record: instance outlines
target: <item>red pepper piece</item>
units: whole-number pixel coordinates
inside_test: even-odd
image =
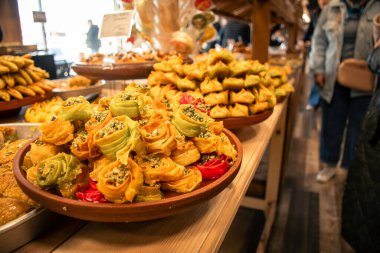
[[[90,178],[90,183],[84,189],[76,191],[76,198],[79,200],[90,202],[99,203],[106,203],[108,202],[105,198],[104,196],[97,188],[96,182],[91,179]]]
[[[224,155],[223,155],[218,158],[215,158],[206,162],[207,163],[201,164],[195,163],[195,166],[200,170],[203,179],[213,180],[218,178],[220,177],[227,172],[228,168],[228,158]]]

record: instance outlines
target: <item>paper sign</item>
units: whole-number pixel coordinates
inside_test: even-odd
[[[34,22],[37,22],[46,23],[46,16],[45,12],[39,11],[33,11],[33,18]]]
[[[125,11],[116,13],[109,14],[105,14],[103,18],[100,35],[100,38],[109,37],[113,37],[124,36],[129,37],[131,33],[132,21],[132,11]]]

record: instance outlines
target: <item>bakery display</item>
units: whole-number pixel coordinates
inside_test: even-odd
[[[63,100],[59,97],[53,97],[52,99],[40,102],[37,102],[27,109],[24,116],[25,117],[25,121],[31,123],[41,123],[46,122],[55,117],[58,115],[60,108],[63,102]]]
[[[165,197],[165,192],[170,191],[182,194],[191,192],[198,188],[202,181],[221,177],[237,159],[237,151],[223,131],[223,123],[214,121],[205,110],[202,103],[195,104],[182,101],[193,97],[184,94],[178,106],[165,103],[166,99],[155,99],[147,87],[131,83],[125,90],[112,97],[100,99],[97,104],[91,104],[82,97],[69,98],[61,104],[58,114],[40,127],[41,137],[32,143],[30,151],[25,155],[26,178],[37,187],[64,197],[93,202],[128,203],[132,202],[159,200]],[[93,199],[84,197],[89,196],[89,192],[95,192],[98,197]]]

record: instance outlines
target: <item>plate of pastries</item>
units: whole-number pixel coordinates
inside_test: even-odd
[[[38,101],[41,101],[51,96],[53,87],[50,80],[46,80],[49,76],[48,72],[34,65],[34,61],[32,60],[30,55],[20,56],[2,55],[4,56],[0,56],[0,111],[8,111],[14,109],[18,109],[25,105],[31,104]]]
[[[100,53],[93,54],[86,58],[85,57],[81,58],[79,63],[73,65],[72,68],[78,75],[82,75],[92,79],[98,80],[102,79],[107,80],[139,79],[146,78],[153,68],[153,64],[160,61],[169,59],[173,57],[183,57],[180,54],[172,52],[167,53],[153,52],[138,53],[130,51],[128,52],[117,53],[108,55]],[[190,60],[187,57],[186,61]]]
[[[74,97],[63,101],[57,114],[39,127],[41,135],[23,147],[16,156],[14,173],[17,181],[26,194],[46,208],[64,215],[87,220],[113,222],[151,220],[176,214],[188,210],[218,194],[234,179],[240,167],[242,158],[242,145],[235,135],[223,127],[223,123],[210,118],[206,105],[191,103],[195,99],[186,93],[173,95],[171,102],[163,98],[157,99],[147,86],[132,83],[123,91],[111,97],[105,97],[91,104],[83,97]]]
[[[284,70],[277,68],[264,65],[255,60],[236,60],[231,52],[226,49],[218,51],[212,49],[204,60],[189,64],[184,62],[179,58],[174,58],[154,64],[154,69],[148,77],[148,84],[154,92],[160,94],[169,100],[173,93],[177,93],[185,92],[190,94],[195,98],[203,101],[211,107],[210,115],[212,119],[223,121],[226,128],[236,128],[254,124],[261,122],[270,116],[277,102],[277,98],[288,95],[294,90],[292,85],[288,81],[288,73]]]

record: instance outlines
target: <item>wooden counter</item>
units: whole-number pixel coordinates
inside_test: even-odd
[[[217,252],[234,218],[262,158],[264,152],[273,136],[284,136],[277,124],[283,122],[287,101],[276,106],[270,118],[260,124],[235,131],[242,143],[244,151],[241,169],[232,183],[216,197],[207,202],[196,207],[191,211],[163,219],[151,221],[130,223],[110,223],[90,222],[64,217],[43,234],[21,248],[17,252],[112,252]],[[277,153],[279,143],[274,141],[271,150]],[[281,163],[281,158],[275,160],[274,165]],[[277,196],[278,188],[274,187],[273,193]]]

